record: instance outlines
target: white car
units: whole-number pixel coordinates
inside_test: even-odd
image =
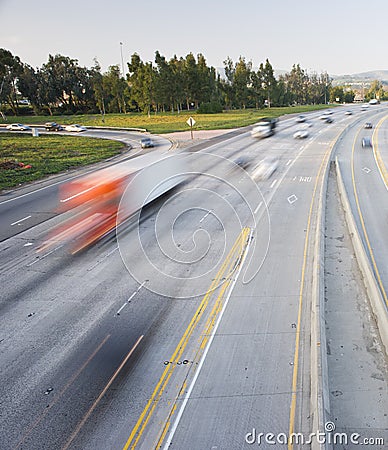
[[[28,126],[20,123],[15,123],[7,126],[6,128],[11,131],[27,131],[31,130],[31,127]]]
[[[322,120],[327,120],[328,118],[328,114],[321,114],[323,115],[319,116],[319,119]]]
[[[345,115],[352,115],[352,111],[348,110],[345,112]]]
[[[79,132],[86,131],[87,129],[87,128],[78,124],[71,124],[73,125],[69,125],[65,126],[65,131],[74,132]]]
[[[297,123],[302,123],[306,121],[306,117],[302,115],[299,115],[296,120]]]
[[[154,144],[151,138],[147,137],[142,139],[141,139],[140,143],[142,148],[149,148],[154,147]]]
[[[260,161],[260,162],[253,171],[252,174],[252,178],[256,180],[266,180],[270,178],[277,168],[279,164],[278,159],[273,157],[267,157]]]
[[[308,137],[309,135],[308,131],[304,129],[300,129],[302,130],[298,130],[294,133],[293,137],[297,139],[303,139]]]

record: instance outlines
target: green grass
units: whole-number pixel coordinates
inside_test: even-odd
[[[123,144],[118,142],[91,138],[59,135],[41,135],[37,137],[22,134],[0,133],[0,163],[9,160],[14,160],[33,165],[31,169],[0,169],[0,190],[10,188],[70,169],[101,161],[118,153],[123,148]],[[255,123],[263,117],[278,117],[288,114],[297,114],[327,108],[324,104],[314,106],[301,106],[255,110],[251,109],[231,111],[227,111],[217,114],[198,114],[194,111],[178,113],[162,113],[147,115],[138,113],[120,114],[107,114],[103,123],[101,115],[47,116],[20,116],[16,117],[8,116],[7,123],[0,119],[0,124],[7,124],[17,122],[35,125],[42,125],[48,121],[55,121],[61,124],[79,123],[88,126],[104,126],[128,128],[144,128],[152,133],[157,134],[189,130],[186,120],[191,116],[197,121],[193,130],[206,130],[238,128]]]
[[[0,133],[0,163],[7,161],[16,161],[32,165],[30,169],[0,169],[0,190],[11,188],[22,184],[41,179],[49,175],[59,173],[74,168],[94,163],[116,155],[124,148],[123,143],[109,140],[83,137],[41,135],[35,138],[30,135],[8,133]]]
[[[194,127],[195,130],[207,130],[236,128],[246,126],[255,123],[262,117],[278,117],[287,114],[299,114],[305,112],[327,108],[327,105],[315,105],[313,106],[302,106],[264,109],[260,110],[248,109],[244,110],[228,111],[217,114],[198,114],[193,111],[189,112],[185,111],[181,113],[161,113],[153,114],[149,117],[145,114],[136,113],[122,114],[107,114],[103,123],[102,115],[90,115],[56,116],[51,117],[45,116],[8,117],[8,122],[0,120],[0,124],[13,122],[18,122],[35,125],[39,124],[43,125],[47,121],[55,121],[61,124],[79,123],[86,126],[102,126],[130,128],[144,128],[151,133],[160,134],[188,130],[187,119],[191,116],[195,119],[196,123]]]

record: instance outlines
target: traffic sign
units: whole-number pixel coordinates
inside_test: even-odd
[[[190,116],[186,123],[191,127],[195,125],[196,121],[191,117]]]

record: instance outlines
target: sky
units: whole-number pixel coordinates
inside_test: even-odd
[[[156,49],[168,59],[175,55],[184,57],[191,52],[195,55],[202,53],[210,66],[223,67],[223,62],[228,56],[235,62],[242,55],[256,67],[268,58],[274,69],[290,71],[294,63],[311,72],[327,72],[331,75],[343,75],[375,70],[388,70],[388,28],[385,21],[388,17],[388,0],[214,0],[93,0],[69,0],[57,2],[38,0],[0,0],[0,47],[9,50],[23,62],[35,67],[40,67],[47,62],[49,54],[60,54],[77,60],[81,66],[92,67],[96,57],[104,72],[112,65],[122,66],[121,51],[123,55],[124,68],[134,52],[138,53],[143,61],[153,61]]]

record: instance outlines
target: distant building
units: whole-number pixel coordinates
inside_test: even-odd
[[[363,97],[362,93],[358,92],[357,91],[354,99],[354,102],[364,102],[364,95]]]

